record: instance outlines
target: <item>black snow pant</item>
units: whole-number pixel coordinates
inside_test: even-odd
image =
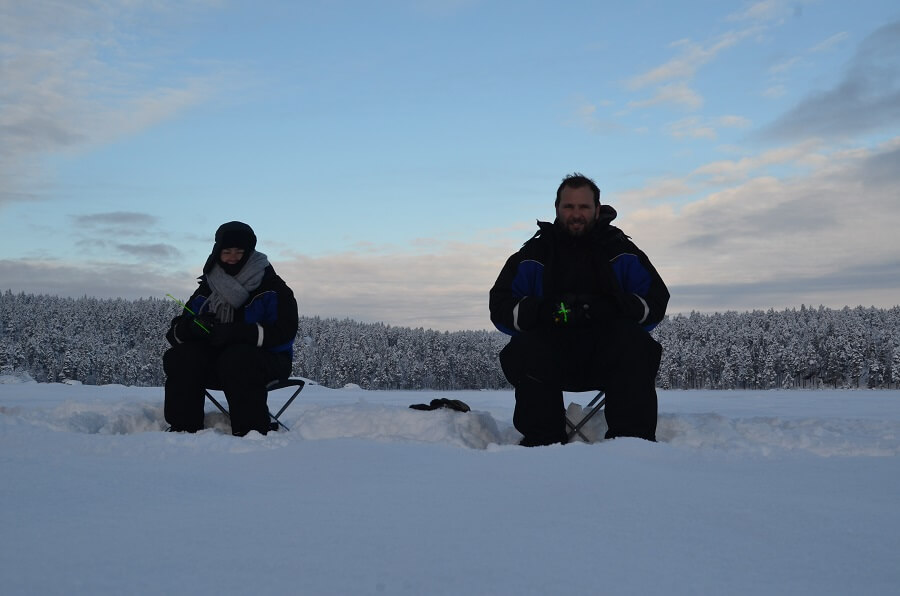
[[[564,330],[558,333],[540,331],[514,336],[500,354],[500,362],[505,375],[515,389],[514,425],[524,436],[522,445],[543,445],[567,442],[563,391],[603,390],[606,395],[605,415],[608,425],[607,438],[630,436],[655,441],[658,407],[655,384],[663,347],[635,322],[615,319],[589,329]]]
[[[253,430],[266,434],[270,426],[265,385],[272,380],[288,377],[292,368],[288,354],[276,354],[247,344],[236,344],[218,348],[199,342],[190,342],[175,346],[166,351],[163,358],[163,367],[166,375],[164,414],[173,430],[194,432],[204,427],[205,388],[223,390],[228,403],[233,435],[242,436]]]

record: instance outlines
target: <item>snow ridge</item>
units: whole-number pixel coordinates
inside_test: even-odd
[[[511,424],[512,395],[509,391],[451,392],[366,391],[353,386],[338,391],[314,385],[306,388],[299,399],[281,418],[292,429],[260,437],[262,443],[354,439],[379,442],[440,444],[471,449],[516,445],[520,437]],[[762,401],[756,411],[667,411],[663,397],[658,428],[659,442],[681,449],[770,456],[779,453],[804,452],[819,456],[854,456],[879,457],[900,455],[900,421],[873,416],[850,418],[791,413],[760,414],[777,408]],[[98,435],[124,435],[165,431],[161,388],[127,388],[120,386],[92,386],[34,383],[30,379],[1,376],[0,426],[6,427],[27,426],[48,431]],[[409,409],[408,404],[446,395],[463,398],[473,409],[468,414],[446,409],[423,411]],[[773,403],[799,397],[812,401],[839,397],[825,392],[760,392]],[[206,417],[207,430],[196,436],[231,432],[225,416],[209,406]],[[592,441],[602,437],[607,427],[602,413],[594,417],[582,430]],[[586,394],[570,395],[568,414],[574,423],[580,420],[580,404]],[[65,397],[60,400],[33,400],[28,396],[37,391]],[[739,392],[751,399],[756,392]],[[864,392],[837,392],[849,396]],[[278,407],[276,395],[270,405]]]

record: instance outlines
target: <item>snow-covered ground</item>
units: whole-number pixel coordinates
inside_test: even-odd
[[[208,406],[207,430],[195,435],[164,433],[161,388],[40,384],[8,375],[0,381],[0,594],[465,594],[897,594],[900,590],[900,391],[660,392],[659,444],[632,439],[531,449],[516,446],[519,437],[511,425],[513,399],[511,391],[433,392],[371,391],[308,386],[282,418],[292,431],[233,438],[223,417]],[[414,411],[407,406],[439,397],[462,399],[473,411]],[[566,400],[585,405],[591,394],[569,394]],[[603,433],[601,415],[591,432]]]

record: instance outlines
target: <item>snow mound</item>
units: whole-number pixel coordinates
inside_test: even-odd
[[[89,403],[67,402],[52,408],[25,409],[20,407],[0,407],[0,414],[7,414],[4,418],[8,424],[8,418],[13,417],[20,423],[44,428],[50,430],[89,434],[120,435],[163,430],[168,427],[164,421],[162,405],[156,404],[125,402],[117,403]]]
[[[900,423],[893,421],[850,419],[766,417],[732,418],[714,413],[703,414],[661,414],[658,425],[657,440],[675,445],[707,450],[725,451],[748,454],[772,455],[776,452],[791,451],[807,452],[822,456],[900,456]]]
[[[693,451],[769,457],[795,453],[826,457],[892,457],[900,454],[900,401],[890,393],[843,392],[839,393],[777,393],[718,394],[711,398],[709,393],[664,395],[656,434],[661,445],[680,451]],[[242,442],[230,436],[231,428],[227,417],[207,404],[204,431],[193,436],[171,435],[165,440],[202,449],[227,447],[227,451],[273,449],[299,442],[351,439],[387,443],[438,444],[476,450],[517,445],[521,437],[511,423],[514,400],[509,392],[443,394],[434,392],[366,391],[359,389],[328,389],[316,386],[306,389],[281,419],[291,430],[271,433]],[[100,387],[58,384],[38,384],[23,377],[6,375],[0,406],[0,430],[59,432],[89,435],[132,435],[166,430],[161,388],[130,388],[113,385]],[[601,411],[583,427],[583,432],[594,444],[586,446],[579,438],[573,441],[588,449],[610,449],[610,442],[601,441],[608,427]],[[408,404],[448,396],[467,401],[473,410],[465,413],[445,408],[427,411],[409,409]],[[575,424],[583,415],[582,406],[572,402],[566,412]],[[274,412],[291,393],[287,389],[269,399]]]
[[[0,374],[0,385],[7,384],[35,383],[35,381],[27,372],[17,371],[17,372],[5,374]]]
[[[292,427],[303,439],[314,440],[344,438],[361,438],[382,441],[414,441],[432,443],[444,443],[468,448],[485,449],[490,444],[504,443],[504,437],[495,421],[488,413],[474,411],[463,413],[448,409],[422,411],[393,406],[358,403],[350,405],[307,407]]]
[[[362,402],[352,404],[295,406],[294,418],[281,417],[291,430],[268,433],[267,437],[257,436],[265,441],[355,438],[386,442],[408,442],[437,443],[476,449],[485,449],[491,444],[516,443],[519,435],[510,429],[503,433],[490,413],[475,411],[464,413],[446,409],[425,412],[394,405],[379,405]],[[9,426],[26,425],[51,431],[99,435],[121,435],[164,431],[167,427],[161,402],[109,401],[66,401],[59,405],[46,407],[0,406],[0,423]],[[196,436],[230,434],[231,430],[228,418],[220,412],[207,410],[204,421],[205,429]]]

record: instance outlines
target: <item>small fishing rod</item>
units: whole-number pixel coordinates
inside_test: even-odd
[[[180,305],[185,310],[194,316],[193,321],[202,329],[207,333],[211,333],[210,329],[209,329],[202,323],[198,320],[197,316],[187,305],[170,294],[167,293],[166,295]]]

